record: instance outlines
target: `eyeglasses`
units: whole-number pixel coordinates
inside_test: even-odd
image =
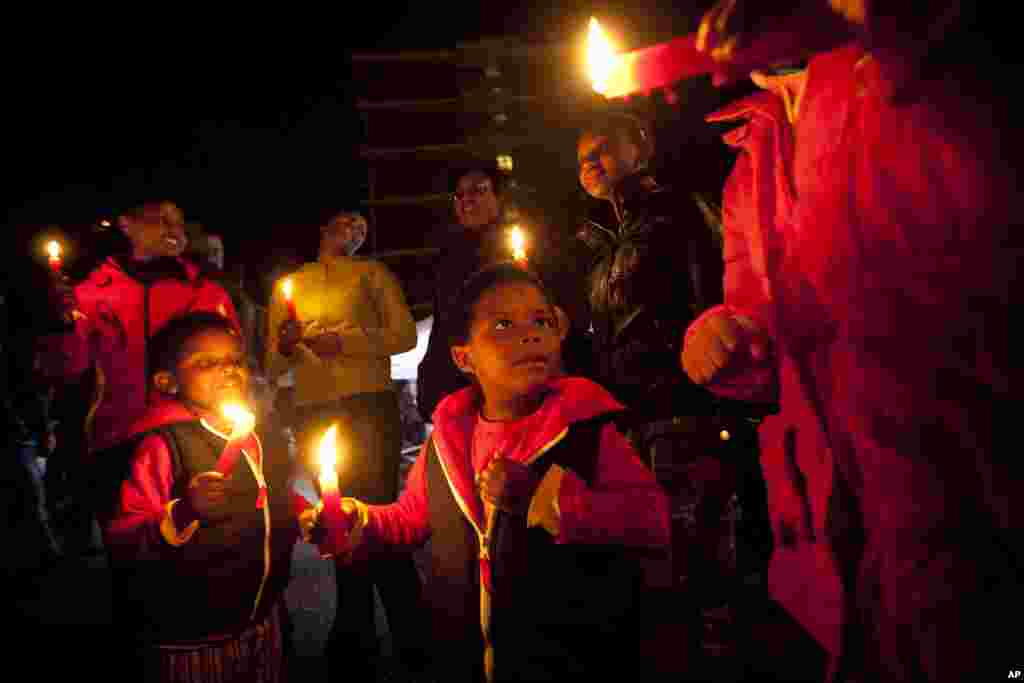
[[[459,190],[451,194],[452,201],[463,201],[471,196],[475,198],[483,196],[492,191],[492,187],[490,183],[486,181],[482,181],[463,190]]]

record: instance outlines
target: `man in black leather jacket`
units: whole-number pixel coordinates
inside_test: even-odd
[[[722,301],[722,256],[713,231],[693,197],[671,191],[658,183],[646,168],[653,149],[648,132],[639,121],[622,114],[602,118],[580,136],[578,147],[580,185],[593,197],[612,203],[619,225],[604,227],[593,221],[586,221],[578,235],[591,246],[593,257],[588,282],[598,379],[644,421],[687,415],[710,415],[718,406],[712,394],[692,383],[679,368],[678,356],[686,326],[704,310]]]
[[[630,409],[630,436],[673,500],[673,586],[688,606],[712,613],[730,598],[730,582],[723,577],[736,573],[731,554],[720,549],[736,546],[727,513],[736,503],[736,459],[751,459],[752,428],[737,406],[726,405],[683,375],[678,360],[686,328],[701,312],[722,301],[722,255],[714,229],[695,196],[672,191],[659,184],[647,168],[654,150],[650,134],[641,121],[624,114],[607,114],[588,124],[578,141],[579,182],[590,196],[611,203],[618,225],[606,226],[587,220],[577,234],[591,248],[592,260],[587,283],[597,379]],[[696,618],[698,629],[707,630],[706,619]]]

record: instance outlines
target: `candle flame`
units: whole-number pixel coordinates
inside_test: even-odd
[[[281,287],[284,297],[286,301],[292,301],[293,287],[291,278],[286,278],[282,283]]]
[[[337,437],[338,427],[335,423],[325,433],[320,442],[318,454],[322,473],[326,473],[335,469],[337,461]]]
[[[235,403],[229,403],[222,406],[221,411],[224,416],[233,423],[231,437],[233,439],[239,438],[247,435],[253,431],[255,423],[255,416],[242,405]]]
[[[593,89],[600,94],[607,94],[610,80],[617,64],[618,59],[615,48],[600,25],[596,18],[591,17],[586,52],[588,69]]]
[[[510,230],[509,241],[514,260],[525,260],[526,256],[525,247],[525,237],[523,232],[517,225]]]
[[[62,250],[59,241],[54,240],[47,243],[46,250],[51,261],[55,261],[60,259]]]

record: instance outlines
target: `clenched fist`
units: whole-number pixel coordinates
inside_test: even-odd
[[[528,510],[534,493],[540,482],[540,478],[528,466],[500,457],[495,459],[477,476],[481,499],[487,503],[506,512],[525,514]]]
[[[771,340],[750,320],[723,312],[706,319],[686,342],[681,354],[681,365],[686,374],[697,384],[709,383],[746,356],[755,361],[762,361],[770,355]]]

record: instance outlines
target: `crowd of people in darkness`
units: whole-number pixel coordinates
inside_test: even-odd
[[[8,284],[2,293],[3,503],[6,584],[13,585],[53,565],[90,555],[105,558],[112,582],[114,634],[104,666],[129,680],[201,683],[285,681],[296,656],[285,595],[297,543],[310,543],[335,576],[337,604],[323,654],[332,680],[382,681],[384,656],[375,627],[375,592],[383,606],[400,666],[408,680],[441,682],[588,681],[611,675],[643,680],[965,681],[1023,668],[1015,631],[994,615],[1019,613],[1022,518],[1016,490],[1022,467],[1005,434],[1018,385],[1009,337],[1017,290],[1019,188],[1009,100],[963,48],[980,15],[953,0],[884,8],[858,0],[786,4],[719,0],[701,20],[696,49],[752,81],[757,91],[708,115],[736,156],[716,215],[697,194],[655,174],[652,122],[617,110],[592,115],[574,138],[580,187],[612,221],[582,217],[571,255],[540,230],[526,257],[508,246],[509,174],[489,161],[473,160],[447,169],[454,219],[438,245],[429,339],[413,385],[393,380],[391,358],[417,347],[417,326],[401,281],[383,261],[358,254],[372,227],[358,211],[339,210],[321,225],[317,258],[289,269],[290,294],[275,286],[257,321],[253,299],[224,272],[224,242],[188,229],[182,207],[157,194],[123,207],[113,227],[124,243],[82,277],[68,277],[57,265]],[[345,452],[332,485],[317,450],[332,425]],[[766,618],[805,649],[775,651],[752,634]],[[745,50],[769,32],[776,37],[750,61]],[[249,421],[224,409],[229,403],[251,408]],[[403,468],[410,438],[419,451]]]

